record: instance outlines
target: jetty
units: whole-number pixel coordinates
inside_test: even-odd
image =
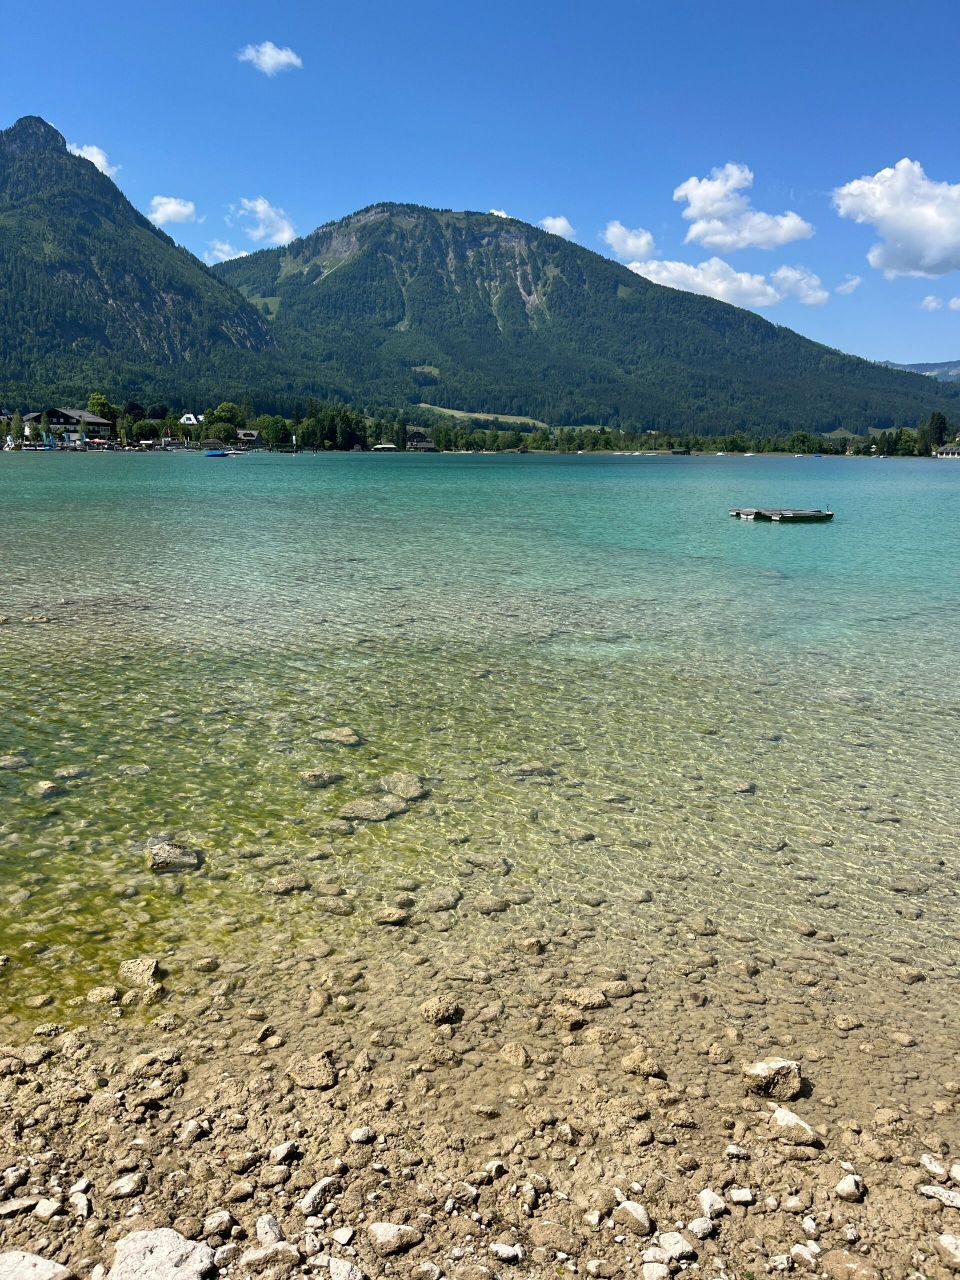
[[[825,522],[833,519],[833,512],[817,509],[761,508],[734,508],[730,510],[730,516],[746,520],[785,523],[795,523]]]

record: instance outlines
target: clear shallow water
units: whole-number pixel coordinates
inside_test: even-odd
[[[5,455],[0,464],[2,575],[0,646],[0,753],[24,754],[28,768],[0,773],[0,948],[12,961],[0,974],[7,1019],[51,1018],[92,986],[114,980],[119,960],[146,951],[280,955],[305,938],[361,949],[384,945],[372,916],[414,877],[422,893],[456,884],[465,894],[459,909],[423,920],[458,964],[486,958],[511,932],[592,925],[596,954],[641,950],[688,970],[690,945],[662,938],[663,921],[709,912],[730,943],[778,949],[785,989],[812,944],[796,927],[813,918],[820,937],[839,941],[834,1000],[856,988],[863,998],[938,1024],[956,997],[959,802],[953,779],[960,705],[952,675],[958,660],[960,468],[947,463],[834,459],[253,456],[237,460],[92,454],[80,456]],[[429,775],[434,794],[404,817],[330,841],[325,828],[341,806],[397,767]],[[173,880],[144,872],[143,841],[164,830],[199,845],[207,855],[203,871]],[[278,900],[262,891],[268,877],[290,869],[343,886],[352,915],[331,915],[315,892]],[[831,526],[746,525],[726,515],[736,504],[834,507]],[[69,765],[88,770],[50,800],[31,797],[31,786]],[[303,790],[296,774],[319,764],[341,768],[345,780],[324,791]],[[350,753],[320,745],[318,730],[352,724],[366,743]],[[517,778],[514,767],[535,758],[557,770],[548,780]],[[907,996],[895,976],[907,961],[929,976]],[[502,896],[504,912],[476,911],[481,893]]]

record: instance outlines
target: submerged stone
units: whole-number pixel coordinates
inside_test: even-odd
[[[414,773],[400,771],[385,776],[380,779],[378,785],[382,791],[399,797],[407,801],[413,801],[421,799],[429,795],[429,789],[425,784],[423,778]]]
[[[298,776],[301,782],[309,788],[322,789],[342,779],[343,775],[337,772],[321,768],[316,768],[308,770],[301,771]]]
[[[325,728],[313,735],[315,741],[346,747],[354,747],[362,744],[362,737],[354,730],[346,725],[341,727]]]
[[[148,869],[158,872],[196,870],[201,866],[202,859],[199,851],[169,842],[163,842],[148,849],[147,860]]]
[[[341,819],[369,822],[380,822],[407,812],[408,807],[404,800],[392,794],[388,794],[381,797],[362,798],[348,803],[341,808],[339,815]]]

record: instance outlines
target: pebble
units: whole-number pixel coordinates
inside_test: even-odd
[[[860,1202],[864,1197],[866,1190],[863,1178],[856,1174],[851,1173],[842,1178],[833,1190],[839,1199],[849,1202],[856,1203]]]
[[[155,845],[148,850],[147,861],[148,869],[158,872],[197,870],[201,864],[200,852],[174,843],[164,842]]]
[[[107,1197],[114,1199],[128,1199],[140,1194],[146,1188],[146,1178],[142,1171],[134,1171],[115,1180],[107,1189]]]
[[[613,1213],[614,1222],[637,1234],[644,1236],[650,1235],[653,1230],[653,1225],[649,1214],[644,1206],[638,1202],[631,1200],[623,1200]]]
[[[452,1023],[460,1019],[463,1014],[463,1009],[452,996],[438,995],[423,1002],[419,1008],[419,1013],[422,1020],[433,1025],[440,1025]]]

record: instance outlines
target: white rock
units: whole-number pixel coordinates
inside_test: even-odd
[[[33,1211],[33,1216],[45,1223],[49,1222],[62,1210],[62,1202],[49,1198],[41,1198],[38,1202]]]
[[[939,1257],[950,1270],[960,1271],[960,1236],[949,1233],[943,1233],[936,1239],[935,1246]]]
[[[742,1070],[744,1081],[752,1092],[783,1101],[789,1101],[799,1096],[802,1088],[802,1080],[800,1062],[778,1058],[773,1058],[745,1065]]]
[[[489,1253],[499,1261],[512,1264],[520,1262],[524,1256],[522,1247],[518,1244],[511,1244],[496,1242],[489,1246]]]
[[[69,1269],[55,1262],[44,1259],[40,1256],[19,1251],[0,1252],[0,1280],[72,1280],[73,1274]]]
[[[146,1185],[146,1176],[140,1171],[135,1171],[127,1174],[117,1179],[107,1188],[107,1195],[111,1198],[121,1199],[134,1197],[142,1192]],[[146,1233],[133,1233],[137,1235]]]
[[[255,1234],[260,1244],[265,1245],[275,1244],[283,1240],[283,1232],[276,1218],[270,1214],[265,1214],[258,1217],[255,1226]]]
[[[376,1135],[375,1131],[369,1126],[360,1126],[351,1131],[349,1135],[349,1140],[352,1144],[361,1145],[369,1144],[375,1141]]]
[[[715,1221],[709,1217],[696,1217],[687,1223],[686,1229],[694,1235],[699,1240],[703,1240],[708,1238],[715,1233],[717,1225]]]
[[[107,1280],[202,1280],[213,1267],[214,1253],[207,1245],[189,1240],[170,1228],[135,1232],[123,1238],[117,1243],[114,1263]]]
[[[90,1217],[92,1210],[90,1199],[85,1193],[78,1191],[73,1191],[69,1197],[69,1201],[75,1216],[81,1219],[85,1220]]]
[[[795,1264],[809,1271],[817,1270],[819,1266],[819,1258],[821,1251],[817,1243],[809,1242],[805,1244],[795,1244],[790,1251],[790,1256]]]
[[[935,1178],[942,1179],[946,1177],[947,1173],[947,1167],[942,1161],[930,1153],[924,1152],[919,1158],[920,1163],[923,1168]]]
[[[957,1162],[951,1165],[949,1172],[950,1179],[957,1185],[960,1186],[960,1162]]]
[[[349,1245],[355,1234],[353,1227],[345,1226],[334,1230],[331,1234],[332,1239],[342,1246]]]
[[[345,1258],[330,1256],[328,1265],[330,1280],[366,1280],[365,1273],[357,1266]]]
[[[725,1149],[725,1155],[730,1159],[749,1159],[749,1152],[742,1146],[735,1143],[730,1143]]]
[[[776,1136],[785,1144],[796,1146],[819,1146],[819,1140],[812,1127],[792,1111],[784,1107],[770,1103],[771,1113],[770,1122]]]
[[[711,1219],[719,1218],[728,1212],[728,1208],[722,1196],[710,1188],[705,1188],[697,1195],[698,1203],[704,1215]]]
[[[669,1280],[670,1274],[670,1268],[666,1263],[650,1262],[642,1263],[641,1272],[641,1280]]]
[[[936,1185],[922,1185],[917,1188],[918,1194],[937,1200],[947,1207],[956,1209],[960,1209],[960,1191],[953,1191]]]
[[[225,1238],[230,1232],[234,1223],[233,1215],[227,1210],[215,1210],[208,1214],[204,1221],[202,1230],[205,1237],[215,1235]]]
[[[301,1260],[300,1250],[294,1244],[283,1241],[278,1241],[264,1245],[258,1249],[248,1250],[240,1256],[240,1265],[247,1270],[256,1273],[263,1271],[269,1272],[271,1279],[278,1274],[289,1274]]]
[[[367,1225],[367,1235],[370,1243],[379,1256],[389,1256],[401,1252],[419,1242],[423,1239],[422,1233],[417,1229],[406,1225],[383,1222],[374,1222]]]
[[[666,1232],[659,1235],[657,1243],[659,1247],[667,1256],[668,1260],[677,1261],[696,1258],[696,1251],[692,1244],[682,1235],[678,1232]]]
[[[298,1209],[306,1217],[313,1215],[316,1210],[324,1204],[331,1189],[339,1181],[334,1175],[323,1178],[311,1187],[297,1204]]]
[[[846,1175],[839,1181],[834,1190],[837,1197],[842,1200],[854,1203],[860,1202],[864,1197],[866,1190],[863,1178],[856,1174],[851,1173]]]
[[[727,1193],[730,1201],[735,1204],[745,1206],[753,1205],[755,1198],[754,1193],[749,1187],[731,1187]]]
[[[653,1227],[650,1217],[646,1209],[639,1202],[632,1200],[623,1200],[614,1211],[613,1218],[615,1222],[638,1234],[645,1236],[651,1234]]]

